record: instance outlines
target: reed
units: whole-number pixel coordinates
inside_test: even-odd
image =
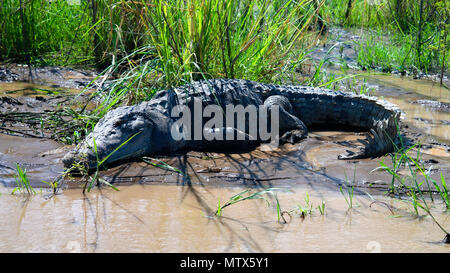
[[[13,189],[12,193],[10,194],[14,194],[17,192],[23,192],[29,195],[36,194],[36,192],[31,185],[29,180],[27,176],[26,169],[22,169],[18,163],[16,163],[16,169],[17,175],[14,175],[17,187]]]
[[[429,1],[400,0],[372,1],[362,0],[340,1],[327,0],[322,7],[322,14],[330,23],[347,27],[354,27],[369,30],[363,42],[359,46],[358,64],[363,68],[370,69],[380,69],[385,72],[391,72],[392,70],[407,71],[415,73],[419,71],[430,72],[442,72],[448,62],[449,38],[448,31],[449,19],[449,5],[444,1],[435,0]]]
[[[99,77],[109,78],[113,74],[122,73],[119,78],[111,81],[107,88],[100,88],[92,97],[100,96],[104,98],[98,108],[90,114],[100,119],[107,111],[121,103],[131,104],[150,99],[157,90],[180,85],[193,80],[216,78],[241,78],[260,81],[275,82],[283,78],[283,74],[294,71],[297,65],[306,58],[305,50],[313,45],[307,43],[315,33],[307,29],[316,16],[314,4],[309,1],[294,2],[289,0],[227,1],[212,0],[208,1],[193,0],[187,1],[178,0],[166,1],[158,0],[150,3],[146,1],[135,1],[126,10],[139,19],[137,28],[144,34],[142,45],[115,58]],[[117,42],[122,43],[119,36]],[[126,7],[118,6],[120,10]]]

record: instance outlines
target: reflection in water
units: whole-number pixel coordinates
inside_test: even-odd
[[[386,101],[387,100],[399,106],[406,114],[405,121],[423,130],[425,133],[436,136],[450,143],[450,113],[443,112],[417,104],[410,103],[398,97],[386,97]]]
[[[0,200],[0,221],[5,224],[0,226],[0,252],[67,252],[71,251],[92,252],[299,252],[365,252],[372,251],[375,243],[382,252],[450,252],[449,246],[438,243],[443,237],[442,233],[429,217],[420,220],[412,218],[406,203],[377,196],[395,208],[395,213],[406,217],[392,218],[389,209],[382,205],[371,205],[371,199],[362,195],[355,197],[355,208],[349,211],[346,203],[340,192],[319,188],[297,187],[289,191],[278,191],[281,209],[289,211],[305,204],[305,195],[309,195],[314,207],[323,200],[327,203],[324,217],[315,209],[313,214],[302,219],[298,214],[292,213],[292,220],[284,225],[277,222],[276,206],[273,198],[267,196],[270,206],[263,200],[247,200],[225,208],[221,218],[213,217],[219,198],[223,205],[231,196],[242,191],[242,187],[160,186],[122,186],[119,193],[108,189],[95,190],[85,196],[78,190],[69,190],[49,200],[45,200],[42,195],[32,196],[22,207],[22,199],[7,194],[8,189],[3,188]],[[446,226],[447,216],[437,207],[434,216]],[[27,212],[21,214],[18,206]]]
[[[395,87],[403,91],[412,92],[419,95],[423,97],[431,98],[431,99],[443,102],[450,103],[450,90],[442,86],[438,83],[423,79],[412,79],[409,77],[403,77],[386,74],[378,75],[380,74],[372,74],[368,73],[370,79],[373,79],[391,88]]]
[[[450,113],[419,104],[411,103],[417,100],[432,100],[445,103],[450,103],[450,90],[436,83],[429,80],[421,80],[391,75],[381,74],[365,73],[364,77],[370,84],[374,84],[377,88],[376,94],[382,96],[387,100],[399,106],[401,110],[405,112],[406,116],[405,121],[421,129],[426,133],[438,137],[442,140],[450,144]]]

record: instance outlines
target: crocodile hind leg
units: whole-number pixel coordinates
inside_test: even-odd
[[[393,151],[399,136],[398,135],[397,127],[393,116],[388,119],[381,121],[377,122],[375,129],[370,129],[370,134],[368,133],[365,134],[366,138],[365,140],[357,140],[363,145],[358,152],[347,151],[348,154],[344,155],[339,155],[337,158],[341,160],[356,159],[373,158],[384,155],[389,152]]]
[[[288,99],[284,96],[278,95],[274,95],[269,97],[265,100],[264,105],[270,115],[271,111],[273,110],[273,106],[279,106],[279,132],[281,136],[280,139],[280,144],[289,143],[293,144],[299,142],[307,136],[308,131],[306,125],[298,118],[293,114],[293,108],[291,104]]]

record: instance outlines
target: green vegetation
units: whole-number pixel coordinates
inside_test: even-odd
[[[16,170],[18,175],[16,176],[15,174],[14,179],[15,177],[17,187],[13,189],[12,194],[14,194],[17,192],[25,192],[25,190],[28,195],[36,194],[36,192],[31,185],[27,176],[26,170],[21,168],[19,164],[17,162],[16,165]]]
[[[177,168],[172,166],[161,160],[154,158],[146,157],[142,157],[142,160],[146,163],[155,167],[156,167],[174,172],[181,174],[179,175],[184,175],[184,173],[182,171]],[[157,163],[151,162],[151,161],[155,161],[159,163]]]
[[[274,189],[268,189],[256,192],[250,194],[250,190],[249,189],[241,192],[229,198],[229,199],[225,204],[221,205],[220,200],[219,198],[218,201],[218,207],[215,213],[216,216],[222,216],[223,210],[225,208],[231,205],[247,200],[262,199],[266,201],[269,206],[270,204],[267,200],[263,195],[264,194],[273,190]],[[244,195],[247,194],[247,196]]]
[[[345,172],[346,184],[345,188],[346,190],[346,195],[344,192],[343,187],[344,186],[340,185],[339,190],[345,199],[346,202],[349,210],[353,208],[354,186],[355,186],[356,178],[356,168],[355,166],[354,175],[353,181],[350,186],[347,176]]]
[[[448,190],[443,174],[440,174],[442,187],[431,177],[431,167],[427,170],[421,156],[420,142],[408,147],[401,141],[400,146],[395,145],[396,151],[390,154],[392,167],[388,167],[383,160],[379,162],[381,166],[372,171],[380,169],[385,171],[392,175],[392,179],[389,188],[388,193],[396,196],[401,199],[405,196],[409,198],[407,202],[411,204],[415,218],[420,216],[420,209],[427,213],[436,224],[446,235],[444,241],[446,243],[450,243],[450,233],[439,223],[431,212],[431,207],[435,202],[433,195],[432,183],[436,192],[441,197],[442,201],[446,208],[446,213],[450,213]],[[401,167],[405,168],[407,167],[409,171],[409,175],[401,175],[400,172]],[[411,155],[413,148],[418,149],[414,157]],[[400,185],[395,184],[396,180]]]
[[[276,203],[277,217],[279,223],[287,223],[283,215],[289,213],[285,211],[282,211],[276,191],[282,190],[278,188],[268,188],[263,190],[254,192],[252,193],[250,189],[245,190],[237,194],[230,197],[228,201],[222,205],[219,198],[218,200],[217,209],[214,215],[220,217],[221,217],[223,213],[223,209],[227,207],[243,201],[250,200],[262,199],[262,200],[266,201],[267,205],[270,206],[270,202],[266,198],[264,195],[269,194],[273,195],[275,199]],[[283,220],[283,222],[280,221]]]
[[[306,193],[305,200],[305,206],[303,206],[299,204],[297,205],[299,214],[303,219],[306,215],[310,214],[311,216],[313,209],[313,205],[310,200],[309,195],[310,194]]]
[[[62,65],[69,64],[86,63],[92,60],[92,56],[90,52],[92,49],[90,39],[89,30],[91,27],[88,15],[87,4],[84,0],[82,5],[69,5],[67,1],[58,1],[36,0],[27,1],[21,0],[5,0],[1,2],[0,11],[0,15],[2,19],[0,23],[0,61],[9,60],[23,62],[30,62],[35,65],[52,65],[57,64]]]
[[[106,155],[101,161],[99,157],[96,142],[94,137],[93,141],[94,147],[93,146],[93,151],[96,157],[96,170],[93,177],[90,177],[90,183],[89,180],[85,183],[83,190],[83,193],[85,193],[86,187],[88,184],[87,190],[89,192],[93,186],[95,181],[96,182],[98,186],[101,182],[102,183],[108,186],[117,191],[119,190],[114,186],[99,176],[100,174],[100,169],[105,161],[117,151],[141,132],[139,132],[134,134],[125,141],[116,147],[111,153],[107,155]],[[84,171],[87,176],[87,172],[85,169]]]
[[[325,215],[325,211],[326,205],[324,200],[323,199],[321,203],[318,207],[317,205],[317,208],[319,211],[321,215]]]
[[[415,73],[419,71],[430,72],[438,72],[442,75],[448,64],[449,59],[448,52],[450,47],[449,38],[449,17],[450,5],[444,0],[419,1],[413,0],[347,0],[343,1],[325,1],[322,12],[332,23],[347,27],[356,27],[368,30],[366,34],[366,42],[361,43],[358,58],[358,64],[365,69],[380,68],[384,71],[389,72],[395,69],[401,71],[409,71]]]

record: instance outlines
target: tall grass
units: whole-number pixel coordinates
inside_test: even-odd
[[[0,5],[0,15],[2,19],[0,22],[0,60],[30,61],[34,64],[40,64],[45,65],[59,63],[64,63],[67,56],[71,56],[71,63],[83,62],[89,59],[90,43],[91,38],[87,32],[89,28],[87,12],[87,5],[83,0],[82,5],[69,5],[68,1],[58,1],[36,0],[23,1],[15,0],[3,0]]]
[[[157,58],[161,70],[167,78],[167,82],[180,79],[203,78],[202,74],[216,73],[226,77],[241,77],[245,75],[265,75],[285,64],[294,52],[290,50],[304,37],[305,31],[313,21],[320,7],[310,1],[274,0],[241,1],[195,0],[144,1],[106,0],[93,1],[87,0],[74,1],[58,0],[54,1],[40,0],[3,0],[0,9],[1,20],[0,25],[0,55],[2,59],[11,59],[22,60],[28,55],[36,60],[59,62],[54,57],[64,60],[75,58],[81,61],[94,58],[97,63],[109,63],[114,55],[118,59],[129,55],[141,47],[151,45],[151,58]],[[47,54],[51,54],[53,58],[46,58]]]
[[[437,0],[424,1],[408,0],[352,0],[338,1],[328,0],[323,4],[322,13],[326,19],[332,23],[347,27],[357,27],[375,30],[375,33],[368,34],[368,42],[360,45],[360,55],[357,59],[363,68],[369,68],[380,67],[384,70],[389,72],[394,69],[411,71],[416,72],[420,70],[427,72],[444,72],[448,65],[448,52],[450,48],[448,28],[450,23],[449,19],[450,6],[447,1]]]
[[[177,1],[155,1],[153,5],[149,7],[144,21],[159,60],[162,71],[170,85],[173,81],[199,79],[206,77],[215,77],[265,79],[270,79],[271,72],[279,69],[295,56],[293,49],[303,36],[314,15],[314,6],[305,1],[220,1],[216,0],[206,1],[193,0],[187,1],[175,0]]]
[[[139,19],[134,27],[144,34],[143,45],[115,60],[101,75],[106,78],[114,73],[123,72],[120,78],[112,81],[107,88],[107,95],[101,89],[94,96],[103,96],[103,103],[92,113],[98,118],[102,117],[108,110],[120,103],[135,103],[148,99],[159,89],[180,85],[193,80],[213,78],[243,78],[253,80],[274,82],[281,78],[280,72],[293,71],[298,63],[304,61],[306,48],[313,46],[308,42],[316,33],[307,30],[314,21],[317,9],[311,1],[294,1],[288,0],[226,1],[212,0],[208,1],[192,0],[186,1],[178,0],[166,1],[158,0],[150,3],[145,1],[135,1],[132,7],[116,7],[125,9]]]
[[[361,46],[361,53],[369,57],[363,65],[379,66],[390,59],[377,49],[385,47],[387,51],[394,51],[390,56],[404,57],[404,61],[398,62],[394,65],[404,69],[445,70],[448,64],[449,36],[448,30],[450,5],[441,0],[422,1],[404,0],[353,0],[349,1],[323,0],[258,0],[254,1],[184,0],[127,1],[123,0],[27,0],[3,0],[0,6],[0,60],[30,61],[35,64],[94,64],[103,69],[114,61],[127,57],[128,65],[137,66],[136,59],[130,58],[133,52],[143,47],[151,48],[145,57],[158,61],[158,72],[166,85],[174,85],[184,81],[209,77],[248,78],[268,81],[274,79],[274,73],[296,66],[304,57],[306,43],[302,42],[309,36],[308,28],[319,22],[323,26],[324,22],[350,27],[363,27],[391,33],[404,43],[389,43],[382,46],[381,41]],[[371,45],[375,46],[374,52],[370,51]],[[314,45],[312,38],[307,45]]]
[[[0,6],[0,15],[2,19],[0,23],[0,61],[10,60],[20,62],[29,62],[34,65],[68,65],[85,64],[106,67],[111,60],[112,55],[124,56],[124,52],[131,51],[141,45],[142,34],[136,25],[139,20],[139,10],[129,7],[132,2],[121,0],[79,0],[56,0],[52,1],[44,0],[3,0]]]

